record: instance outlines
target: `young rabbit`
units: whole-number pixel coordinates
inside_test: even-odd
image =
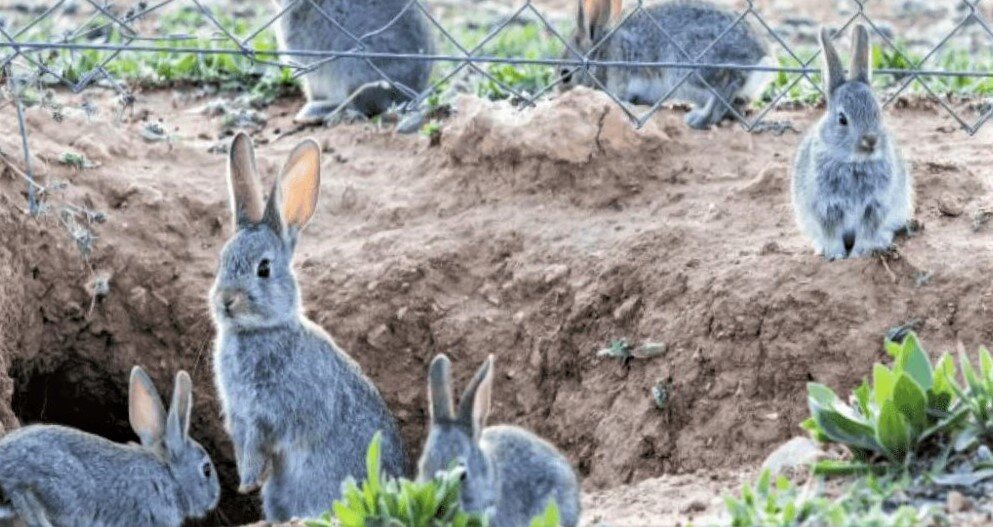
[[[0,485],[5,503],[0,506],[0,519],[18,519],[29,527],[135,527],[179,527],[186,518],[201,518],[216,506],[221,492],[216,473],[209,454],[189,434],[192,399],[190,376],[182,370],[176,375],[172,403],[167,416],[154,385],[142,369],[136,366],[131,372],[129,402],[130,424],[142,443],[122,445],[78,430],[56,425],[32,425],[13,431],[0,441]]]
[[[471,380],[459,403],[457,415],[454,411],[449,358],[439,354],[432,361],[429,372],[430,429],[419,466],[419,479],[424,480],[457,464],[464,469],[460,500],[464,510],[488,515],[491,527],[526,527],[532,518],[543,512],[551,499],[556,502],[560,512],[560,522],[563,527],[574,527],[578,523],[580,511],[579,484],[575,473],[563,455],[552,445],[524,429],[511,426],[485,426],[490,411],[493,377],[493,356],[489,357]]]
[[[737,14],[705,2],[693,0],[675,0],[647,6],[624,19],[620,12],[622,0],[578,0],[577,28],[571,37],[571,47],[591,60],[639,62],[693,62],[755,66],[772,66],[776,63],[769,54],[767,43],[746,19],[728,29],[737,20]],[[722,99],[740,111],[751,101],[760,96],[774,76],[770,72],[712,68],[696,70],[674,68],[648,67],[637,68],[590,66],[589,72],[566,67],[561,72],[563,90],[578,85],[602,87],[623,101],[643,105],[653,105],[673,89],[670,98],[692,103],[695,107],[684,119],[694,129],[705,129],[722,121],[730,110]],[[574,52],[567,47],[563,59],[576,59]],[[614,30],[612,19],[625,20]],[[675,87],[689,73],[689,77],[681,86]],[[718,93],[719,97],[709,89],[708,85]]]
[[[227,429],[233,441],[242,494],[261,487],[265,519],[274,523],[297,517],[314,517],[327,510],[340,493],[341,482],[348,477],[364,478],[366,450],[376,431],[383,431],[383,469],[395,477],[405,473],[406,457],[397,427],[377,389],[354,362],[323,330],[301,314],[300,293],[292,267],[292,259],[299,234],[316,211],[320,182],[320,148],[314,140],[303,141],[292,151],[264,206],[250,138],[242,133],[235,137],[230,150],[229,181],[236,231],[221,252],[216,281],[209,298],[218,334],[215,344],[214,367]]]
[[[792,185],[792,200],[799,227],[812,241],[816,251],[831,260],[863,256],[890,248],[895,232],[904,229],[913,214],[913,182],[895,142],[884,126],[881,110],[870,87],[871,75],[869,33],[863,25],[855,27],[850,77],[846,79],[837,53],[826,30],[822,30],[820,39],[825,61],[824,75],[827,111],[816,127],[807,134],[796,157]]]
[[[283,50],[310,51],[343,51],[410,54],[434,54],[434,42],[424,14],[415,6],[408,7],[409,0],[274,0],[280,10],[286,10],[279,19],[277,27],[278,42]],[[319,67],[303,76],[303,86],[308,102],[296,116],[296,122],[319,123],[354,93],[366,86],[351,103],[354,109],[371,116],[384,112],[394,103],[403,102],[427,87],[433,63],[426,60],[371,59],[338,57],[333,59],[309,56],[293,56],[295,62],[310,65],[320,61]],[[389,87],[370,86],[378,81],[388,81]]]

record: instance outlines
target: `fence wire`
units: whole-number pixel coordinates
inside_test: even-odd
[[[523,105],[533,105],[574,74],[588,74],[595,68],[672,69],[680,72],[680,80],[647,108],[630,105],[592,74],[588,77],[629,117],[634,126],[643,126],[692,77],[701,83],[747,131],[767,130],[769,115],[801,84],[823,97],[820,84],[819,49],[804,56],[751,0],[739,1],[731,24],[703,49],[683,50],[649,9],[653,2],[633,1],[595,48],[587,52],[577,49],[562,27],[532,0],[524,0],[504,13],[479,42],[468,47],[432,12],[432,0],[409,0],[384,26],[360,35],[351,32],[338,17],[341,12],[329,12],[327,0],[283,0],[277,8],[264,4],[270,13],[253,27],[237,32],[222,9],[203,0],[166,0],[117,3],[107,0],[58,0],[46,5],[20,4],[21,11],[27,11],[26,19],[16,28],[0,19],[0,91],[15,108],[24,164],[20,176],[26,180],[29,211],[37,215],[46,188],[35,176],[25,118],[26,90],[33,85],[58,86],[77,94],[95,85],[118,92],[123,108],[136,101],[131,84],[110,72],[124,53],[150,53],[192,57],[229,56],[243,59],[254,68],[285,68],[294,77],[300,77],[330,62],[345,59],[360,60],[409,101],[404,108],[413,110],[467,72],[476,75]],[[967,63],[953,68],[934,66],[935,58],[967,30],[993,48],[993,29],[981,6],[984,0],[947,0],[945,7],[953,16],[951,30],[918,59],[908,56],[895,42],[913,39],[913,35],[895,35],[870,13],[882,0],[834,0],[850,8],[843,20],[832,21],[839,34],[845,35],[855,23],[866,24],[890,62],[901,66],[878,68],[875,73],[895,78],[894,88],[886,91],[882,103],[889,106],[915,84],[941,106],[969,136],[974,134],[993,117],[993,107],[977,92],[976,118],[970,118],[931,85],[932,78],[993,79],[993,71],[978,69]],[[272,31],[280,19],[301,5],[315,12],[352,43],[347,49],[274,49],[257,44],[261,36]],[[602,59],[597,48],[638,16],[648,17],[662,37],[679,49],[680,61],[644,62]],[[702,71],[717,69],[769,72],[783,80],[748,112],[705,81]],[[777,66],[705,63],[707,53],[740,24],[751,24],[769,43]],[[393,28],[406,16],[422,16],[435,35],[437,52],[383,52],[373,49],[368,40]],[[525,23],[538,24],[544,37],[568,52],[558,56],[497,56],[487,48],[514,25]],[[193,11],[208,25],[212,35],[207,38],[187,33],[160,34],[144,22],[177,5]],[[437,70],[447,63],[449,70],[436,74],[424,90],[390,77],[381,66],[384,60],[431,62]],[[548,68],[553,71],[547,82],[526,91],[490,71],[493,65]],[[85,52],[98,53],[100,58],[80,72],[74,58]],[[34,36],[45,26],[67,26],[43,39]],[[64,66],[67,53],[74,68],[70,76]]]

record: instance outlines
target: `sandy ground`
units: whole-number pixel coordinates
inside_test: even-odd
[[[738,484],[738,473],[794,434],[806,413],[804,384],[812,379],[845,390],[883,357],[881,338],[889,328],[913,321],[932,352],[993,342],[990,228],[974,221],[993,208],[991,129],[970,138],[930,104],[897,105],[888,117],[916,175],[921,234],[900,244],[896,258],[828,263],[815,256],[795,228],[788,198],[788,169],[800,135],[748,134],[732,125],[699,134],[685,129],[680,112],[666,110],[637,132],[601,93],[577,91],[524,111],[474,99],[460,99],[455,117],[444,123],[440,147],[366,123],[294,132],[289,120],[298,102],[285,100],[268,109],[269,122],[255,133],[262,172],[273,176],[287,153],[304,135],[317,137],[325,151],[320,211],[304,236],[296,259],[307,315],[329,330],[374,379],[395,412],[416,455],[427,419],[424,373],[434,353],[449,353],[460,385],[489,352],[498,356],[495,420],[529,426],[564,449],[585,481],[588,525],[599,519],[613,525],[666,525],[711,511],[717,494]],[[220,248],[230,233],[219,118],[205,118],[197,110],[209,100],[191,92],[141,92],[134,115],[116,125],[110,97],[89,92],[100,112],[90,117],[68,109],[61,123],[39,108],[28,111],[34,166],[46,182],[68,184],[50,195],[51,212],[37,219],[25,217],[19,145],[11,106],[0,109],[0,152],[12,165],[0,174],[0,372],[0,421],[7,428],[39,419],[77,425],[123,441],[128,438],[124,392],[131,364],[145,364],[164,388],[176,368],[190,369],[197,389],[194,431],[220,464],[225,489],[233,489],[230,446],[221,431],[211,382],[210,343],[213,336],[205,301]],[[87,227],[97,236],[85,263],[58,210],[66,202],[107,214],[107,222]],[[665,355],[624,365],[596,356],[596,350],[617,338],[665,343]],[[254,503],[226,492],[222,507],[205,525],[232,525],[257,519]],[[774,114],[804,131],[818,115],[809,110]],[[83,152],[97,167],[78,169],[57,162],[65,151]],[[170,140],[151,142],[140,135],[149,122],[160,122]],[[650,391],[658,384],[668,390],[668,403],[659,410]],[[94,301],[94,283],[110,287]]]

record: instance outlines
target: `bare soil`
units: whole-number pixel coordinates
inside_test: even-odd
[[[297,268],[307,315],[331,332],[382,390],[416,456],[427,422],[424,373],[433,354],[448,353],[461,385],[488,353],[498,357],[494,420],[527,426],[563,448],[583,478],[587,519],[618,525],[670,525],[714,510],[717,495],[738,485],[738,473],[794,434],[806,414],[805,383],[814,380],[846,390],[884,356],[880,345],[887,329],[913,321],[932,352],[993,342],[992,228],[980,222],[993,207],[991,128],[970,139],[933,104],[901,104],[887,116],[917,179],[919,234],[901,242],[893,257],[829,263],[814,255],[794,225],[789,200],[789,167],[800,135],[749,134],[734,125],[696,134],[685,128],[679,111],[665,110],[637,131],[604,95],[579,89],[525,111],[471,98],[459,99],[454,117],[443,123],[440,146],[369,123],[297,131],[289,121],[300,101],[282,100],[268,110],[269,122],[255,133],[261,171],[271,178],[297,140],[314,135],[325,149],[320,210],[298,247]],[[205,301],[220,249],[231,231],[226,191],[222,125],[196,111],[207,101],[196,92],[142,92],[134,113],[116,124],[112,96],[90,91],[97,115],[67,109],[61,123],[39,107],[27,111],[34,168],[46,183],[68,183],[48,196],[51,210],[38,218],[26,216],[20,140],[12,106],[0,110],[0,314],[0,422],[5,430],[32,421],[58,421],[122,440],[129,440],[125,397],[127,373],[135,362],[147,367],[164,392],[176,369],[189,369],[195,382],[194,433],[219,461],[225,493],[221,508],[205,525],[235,525],[259,518],[254,500],[235,496],[231,447],[221,429],[211,375],[212,326]],[[87,263],[59,213],[65,203],[107,213],[107,222],[87,227],[97,236]],[[664,355],[623,363],[596,356],[596,350],[619,338],[665,343]],[[804,131],[819,115],[817,109],[774,114]],[[78,169],[58,162],[63,151],[83,152],[97,167]],[[170,140],[150,142],[139,133],[150,122],[161,122]],[[657,384],[669,395],[661,410],[651,394]],[[103,279],[110,286],[105,294],[93,295]]]

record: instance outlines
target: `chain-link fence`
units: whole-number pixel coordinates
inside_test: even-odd
[[[589,75],[595,87],[606,93],[630,118],[634,126],[642,126],[688,82],[696,81],[710,91],[740,125],[751,131],[768,129],[770,113],[787,102],[816,101],[821,95],[816,28],[823,23],[844,35],[857,22],[868,26],[877,45],[873,53],[877,76],[888,79],[879,95],[886,106],[913,90],[936,101],[967,134],[975,134],[993,115],[985,95],[993,93],[993,60],[985,60],[993,46],[993,30],[984,0],[947,0],[940,2],[841,0],[792,3],[799,8],[830,5],[831,20],[810,21],[779,7],[773,14],[762,0],[727,1],[731,21],[709,45],[687,50],[671,39],[665,21],[655,19],[650,2],[630,2],[599,41],[601,45],[636,18],[647,17],[663,39],[671,41],[679,51],[678,60],[646,62],[621,60],[598,53],[598,45],[589,50],[579,49],[569,35],[575,24],[575,2],[561,3],[553,10],[537,0],[507,0],[507,4],[492,4],[487,25],[474,20],[453,22],[436,12],[470,10],[481,3],[470,0],[410,0],[382,27],[359,35],[343,25],[337,0],[284,0],[277,5],[255,5],[252,17],[237,12],[246,3],[199,0],[161,0],[157,2],[114,2],[107,0],[59,0],[51,2],[25,2],[6,6],[0,18],[0,69],[4,102],[15,107],[24,163],[14,169],[26,182],[30,210],[37,214],[46,186],[36,178],[31,162],[29,130],[25,122],[25,107],[48,101],[38,90],[68,90],[76,94],[94,86],[118,92],[122,113],[135,102],[134,91],[144,73],[163,83],[184,62],[195,64],[200,70],[260,76],[274,71],[285,84],[332,61],[362,61],[408,101],[400,111],[416,110],[433,103],[439,95],[458,88],[460,79],[471,76],[493,93],[528,106],[552,94],[564,79],[600,68],[678,71],[679,79],[647,105],[632,105],[595,75]],[[335,49],[277,49],[272,35],[281,18],[300,6],[306,6],[347,37],[350,45]],[[774,64],[707,63],[708,51],[745,23],[768,41]],[[705,80],[702,72],[713,69],[768,72],[775,81],[753,105],[744,108]],[[407,16],[423,17],[437,44],[430,50],[380,51],[367,44]],[[427,87],[409,86],[383,69],[384,61],[416,61],[432,63],[434,72]],[[493,48],[494,44],[522,26],[534,28],[529,37],[545,42],[525,53]],[[907,28],[892,26],[886,17],[889,4],[901,4],[896,20],[915,17],[919,25]],[[474,28],[475,37],[467,40],[453,24]],[[920,37],[920,26],[934,33],[930,39]],[[155,24],[169,12],[171,25]],[[132,59],[136,56],[153,57],[144,63]],[[184,31],[184,21],[198,31]],[[139,71],[153,62],[151,73]]]

